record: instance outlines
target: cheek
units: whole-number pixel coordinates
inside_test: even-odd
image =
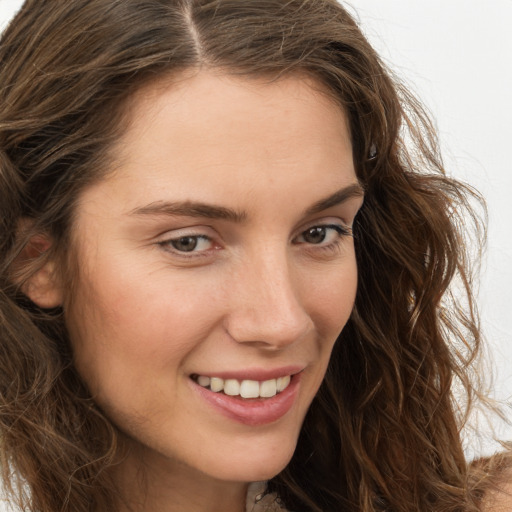
[[[324,339],[332,340],[333,343],[349,319],[354,305],[357,288],[357,267],[355,255],[351,254],[338,265],[326,271],[324,276],[312,285],[308,300],[309,304],[308,309],[312,312],[312,316],[318,331],[323,334]]]
[[[357,289],[357,267],[355,255],[348,256],[339,264],[327,271],[323,277],[317,276],[318,280],[315,285],[311,287],[307,306],[314,322],[321,341],[317,344],[319,366],[315,378],[315,387],[319,387],[326,372],[334,345],[338,337],[352,313]]]
[[[181,363],[207,337],[219,314],[216,308],[216,301],[206,301],[209,307],[205,309],[205,296],[215,293],[216,285],[201,280],[201,286],[191,286],[189,274],[182,277],[160,268],[148,268],[144,263],[132,258],[124,263],[122,258],[101,258],[99,254],[92,265],[88,265],[95,270],[83,273],[77,285],[71,309],[65,313],[73,347],[76,367],[93,392],[107,394],[122,382],[141,390],[158,375],[177,375]]]

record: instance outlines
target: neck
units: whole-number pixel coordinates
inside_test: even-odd
[[[117,512],[245,512],[245,507],[248,484],[241,482],[228,482],[217,480],[194,469],[157,454],[148,455],[130,447],[129,451],[116,468],[114,477],[123,500],[119,505]]]

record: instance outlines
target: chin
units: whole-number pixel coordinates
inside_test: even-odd
[[[215,476],[221,480],[230,481],[251,482],[268,480],[272,478],[282,471],[289,463],[294,453],[296,446],[296,440],[289,439],[284,442],[280,441],[272,445],[263,447],[256,439],[255,442],[256,446],[251,449],[243,448],[238,450],[233,447],[229,448],[229,456],[220,457],[219,464],[215,464],[217,470]],[[209,466],[208,473],[212,474],[211,470],[213,466]]]

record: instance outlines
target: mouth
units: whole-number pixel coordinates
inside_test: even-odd
[[[192,374],[189,381],[193,389],[204,403],[224,416],[238,423],[244,424],[252,427],[270,424],[279,420],[287,414],[298,399],[303,367],[286,370],[281,369],[279,376],[273,372],[230,372],[221,376],[215,375]]]
[[[191,378],[200,386],[216,393],[222,393],[229,396],[236,397],[238,396],[245,399],[266,398],[271,398],[285,390],[290,384],[292,376],[288,375],[272,379],[262,381],[252,380],[225,379],[218,377],[199,375],[192,375]]]

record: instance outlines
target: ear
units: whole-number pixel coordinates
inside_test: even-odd
[[[18,257],[16,263],[17,268],[30,269],[31,265],[35,270],[29,274],[28,278],[21,281],[21,290],[30,300],[43,309],[48,309],[57,307],[62,305],[63,299],[62,286],[58,274],[54,260],[49,253],[52,243],[51,239],[45,235],[34,235],[30,239]]]

